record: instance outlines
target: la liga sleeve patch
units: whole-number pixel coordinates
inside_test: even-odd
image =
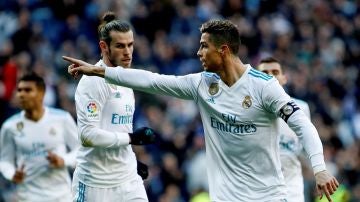
[[[85,108],[87,119],[89,120],[96,121],[100,120],[100,108],[99,104],[95,101],[89,101],[86,105],[86,110]]]
[[[289,102],[283,106],[280,110],[279,115],[286,123],[287,121],[292,114],[296,111],[300,109],[295,103],[294,101],[291,101]]]

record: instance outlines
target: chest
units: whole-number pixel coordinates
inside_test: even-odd
[[[55,149],[57,145],[64,143],[63,132],[64,134],[64,128],[61,122],[54,120],[55,121],[44,122],[38,123],[26,121],[20,121],[16,123],[16,127],[13,130],[14,139],[17,149],[23,152],[28,153],[36,151],[44,151],[51,150]]]
[[[200,94],[200,98],[199,102],[205,112],[209,114],[215,118],[231,124],[240,123],[245,123],[250,122],[259,124],[269,122],[273,118],[271,114],[267,111],[263,105],[263,102],[260,96],[254,91],[252,89],[245,86],[239,86],[236,88],[229,89],[220,88],[218,93],[214,95],[209,94],[209,90],[204,86]]]
[[[124,115],[133,115],[135,108],[135,100],[133,90],[128,88],[113,85],[109,84],[109,92],[107,100],[104,106],[104,111],[106,114],[111,113],[119,114]]]

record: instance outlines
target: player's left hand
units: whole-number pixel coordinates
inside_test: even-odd
[[[48,151],[47,161],[48,159],[50,166],[50,167],[55,168],[60,168],[64,167],[65,163],[64,164],[64,159],[56,154],[50,151]]]
[[[147,179],[147,178],[149,174],[148,167],[147,165],[143,163],[138,160],[137,163],[137,171],[138,175],[140,175],[143,180]]]
[[[332,200],[330,196],[331,195],[336,191],[339,186],[339,183],[334,176],[333,176],[326,170],[324,171],[322,171],[315,174],[316,183],[316,187],[319,194],[320,199],[322,199],[324,193],[327,198],[329,202],[332,202]]]
[[[154,143],[157,135],[155,131],[153,129],[146,127],[142,127],[137,129],[132,133],[129,133],[130,139],[130,144],[137,145],[143,145],[150,144]]]

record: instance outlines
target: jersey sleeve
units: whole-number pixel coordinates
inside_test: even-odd
[[[327,169],[326,168],[323,153],[323,147],[319,136],[317,131],[315,127],[310,120],[305,114],[303,110],[297,110],[288,118],[287,123],[289,126],[296,134],[299,138],[310,160],[314,173],[322,171]]]
[[[271,82],[270,84],[264,87],[263,91],[264,99],[264,103],[267,107],[270,110],[285,121],[288,125],[295,133],[299,138],[310,160],[314,173],[322,171],[326,169],[323,153],[323,149],[322,144],[317,131],[315,127],[310,120],[303,110],[301,110],[298,106],[283,89],[278,82]]]
[[[77,131],[77,127],[75,122],[70,113],[66,113],[66,115],[64,118],[64,130],[65,128],[64,138],[66,146],[69,148],[69,152],[68,152],[63,156],[64,160],[66,166],[75,167],[76,163],[76,153],[79,147],[79,141],[77,136],[78,132]]]
[[[193,100],[197,100],[197,89],[201,78],[199,74],[191,74],[183,76],[163,75],[144,70],[134,69],[127,69],[120,67],[113,68],[111,67],[106,67],[105,72],[105,77],[106,81],[110,83],[127,87],[137,90],[149,93],[166,95],[176,97],[182,99]]]
[[[108,131],[100,128],[100,121],[102,117],[102,111],[107,100],[110,94],[110,90],[106,86],[105,82],[101,78],[93,77],[94,78],[88,77],[84,79],[82,78],[78,85],[75,96],[76,107],[78,124],[79,133],[79,137],[81,144],[85,147],[117,148],[121,146],[128,145],[130,141],[129,133],[123,133],[115,131]]]
[[[1,129],[0,135],[0,170],[5,178],[8,180],[12,180],[13,177],[15,173],[16,167],[16,162],[15,164],[16,159],[15,155],[16,155],[15,147],[15,143],[13,137],[14,134],[12,134],[10,129],[5,126],[4,125]]]
[[[263,102],[263,106],[265,106],[266,110],[267,110],[272,113],[277,114],[283,106],[291,100],[290,96],[286,93],[282,87],[275,78],[273,78],[264,86],[261,92],[261,94]]]

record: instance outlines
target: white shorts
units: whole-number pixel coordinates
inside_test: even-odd
[[[78,180],[78,178],[74,175],[72,186],[73,198],[73,202],[132,202],[148,202],[146,191],[141,178],[140,177],[131,181],[124,183],[119,186],[110,188],[101,188],[88,186]]]

